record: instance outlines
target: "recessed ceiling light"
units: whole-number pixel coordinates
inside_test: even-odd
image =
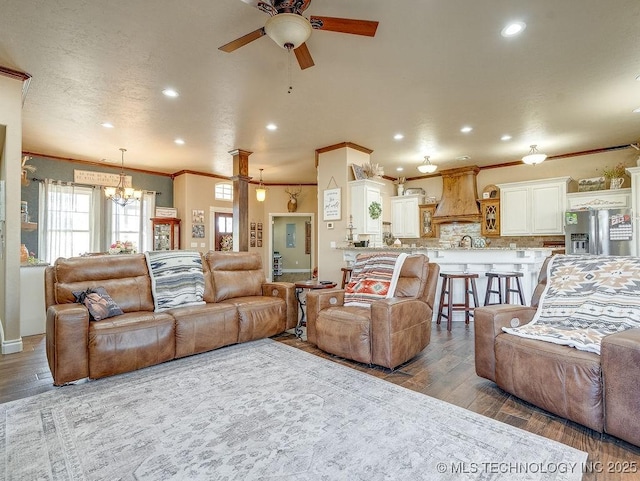
[[[397,166],[396,171],[400,172],[404,170],[403,167],[398,167]]]
[[[395,140],[402,140],[404,137],[404,135],[399,133],[397,134],[395,134],[394,137]]]
[[[106,128],[114,128],[114,125],[109,122],[104,122],[100,124],[102,126]]]
[[[515,22],[512,22],[502,29],[501,34],[504,37],[511,37],[515,36],[519,34],[526,28],[526,23],[519,21]]]
[[[640,113],[640,107],[639,107],[635,109],[634,108],[633,113]]]
[[[468,133],[472,131],[473,129],[473,128],[469,126],[465,126],[459,130],[463,133]]]
[[[167,88],[162,91],[162,92],[165,96],[169,97],[174,98],[179,96],[179,93],[175,90],[171,88]]]
[[[512,137],[510,135],[506,134],[505,136],[504,134],[501,138],[502,141],[507,141],[512,139]]]
[[[277,130],[278,126],[272,123],[271,123],[266,126],[267,129],[273,131]]]
[[[175,144],[180,145],[184,145],[185,143],[185,141],[184,140],[180,138],[176,138],[174,141]]]
[[[456,160],[461,161],[465,161],[470,159],[470,156],[466,155],[462,155],[464,156],[460,156],[456,158]]]
[[[640,81],[640,75],[638,75],[635,79],[636,81]]]

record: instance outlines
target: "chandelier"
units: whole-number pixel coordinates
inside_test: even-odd
[[[525,164],[531,165],[535,165],[543,162],[547,158],[547,154],[539,153],[537,149],[537,145],[530,145],[530,150],[528,154],[523,157],[522,160]]]
[[[422,173],[433,173],[437,169],[437,165],[432,164],[429,158],[429,156],[425,156],[424,158],[424,162],[417,167],[418,170]]]
[[[120,147],[121,155],[121,171],[119,175],[119,181],[116,187],[105,187],[105,193],[106,197],[115,203],[120,206],[124,206],[136,200],[140,200],[142,196],[142,192],[138,190],[135,190],[131,187],[126,187],[126,176],[124,172],[124,153],[126,149]]]

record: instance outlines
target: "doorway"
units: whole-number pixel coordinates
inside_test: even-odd
[[[210,224],[209,237],[209,250],[213,250],[217,251],[222,250],[222,244],[231,246],[232,251],[233,235],[233,208],[215,207],[211,206],[209,213]],[[230,236],[230,242],[228,237],[222,237],[224,236]]]
[[[273,281],[294,282],[311,279],[314,271],[313,258],[313,236],[315,215],[311,213],[275,213],[269,215],[271,230],[268,248],[266,255],[270,256],[269,269],[269,276]],[[278,269],[274,272],[274,260],[277,260]]]

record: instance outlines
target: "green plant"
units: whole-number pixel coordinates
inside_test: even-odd
[[[375,201],[370,204],[368,211],[369,209],[369,214],[371,218],[375,220],[379,218],[382,212],[382,209],[381,204]]]
[[[611,168],[607,167],[603,169],[602,174],[606,179],[618,178],[622,177],[625,173],[625,165],[621,162]]]

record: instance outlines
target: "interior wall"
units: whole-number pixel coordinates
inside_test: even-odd
[[[20,278],[20,235],[21,231],[20,214],[20,190],[22,135],[22,81],[0,76],[0,122],[3,147],[0,153],[0,181],[4,181],[4,197],[0,199],[5,204],[5,217],[4,222],[0,219],[0,338],[2,354],[22,351],[20,331],[20,283],[15,281]]]
[[[303,216],[274,217],[272,229],[273,241],[273,252],[279,252],[282,256],[282,267],[284,272],[312,271],[313,267],[311,263],[311,254],[305,254],[305,243],[306,223],[311,221],[311,217],[302,215]],[[287,225],[292,223],[295,227],[295,247],[289,247],[287,243]]]
[[[174,177],[174,205],[178,210],[178,214],[181,219],[181,243],[184,248],[206,252],[212,244],[212,235],[211,216],[205,216],[205,239],[191,239],[192,226],[191,217],[193,209],[209,211],[218,209],[232,208],[232,202],[214,200],[214,189],[217,182],[226,181],[223,179],[189,173]],[[269,249],[269,243],[271,236],[271,229],[268,225],[269,214],[288,213],[287,204],[289,197],[285,190],[296,190],[299,186],[267,186],[266,198],[264,202],[257,202],[255,191],[258,185],[250,183],[248,191],[249,222],[262,223],[263,227],[263,233],[262,246],[249,247],[249,252],[258,252],[261,256],[265,273],[270,272],[271,256]],[[297,213],[317,214],[317,186],[300,186],[301,192],[297,199]],[[317,256],[316,239],[312,237],[312,265],[317,265]],[[196,241],[198,247],[189,247]],[[267,181],[268,174],[264,173],[264,180]],[[205,247],[199,246],[205,243]]]

